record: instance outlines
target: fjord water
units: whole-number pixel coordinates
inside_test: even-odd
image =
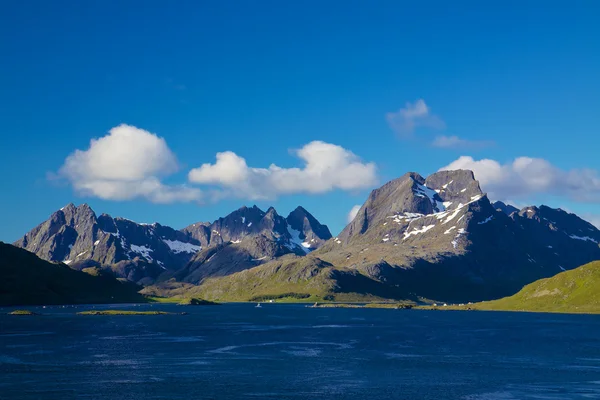
[[[73,314],[93,307],[61,307],[33,308],[40,316],[18,316],[0,315],[0,398],[5,399],[142,399],[366,399],[585,399],[600,398],[600,316],[485,312],[453,312],[377,309],[314,309],[299,305],[265,304],[260,309],[251,304],[230,304],[216,307],[184,307],[172,305],[112,306],[119,309],[185,311],[187,315],[125,316],[81,316]]]

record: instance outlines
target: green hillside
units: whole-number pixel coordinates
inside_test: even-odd
[[[112,303],[135,302],[142,302],[146,299],[137,292],[138,286],[127,282],[123,283],[113,277],[95,269],[89,269],[89,273],[72,270],[64,264],[55,264],[41,259],[34,254],[11,245],[0,242],[0,305],[37,305],[68,304]]]
[[[266,301],[270,300],[311,302],[327,300],[334,301],[379,301],[385,299],[405,299],[410,296],[399,296],[399,291],[354,270],[346,269],[336,269],[330,264],[314,256],[299,257],[288,255],[260,266],[222,277],[206,279],[198,286],[172,281],[145,288],[141,293],[148,296],[181,298],[196,297],[216,301]]]
[[[497,300],[478,303],[471,307],[482,310],[528,311],[539,312],[593,313],[600,313],[600,261],[595,261],[572,270],[563,272],[553,277],[539,280],[526,286],[515,295]]]

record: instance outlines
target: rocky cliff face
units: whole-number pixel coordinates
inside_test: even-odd
[[[250,208],[243,207],[209,225],[201,224],[194,224],[182,230],[190,235],[206,243],[205,249],[197,254],[186,267],[174,275],[178,280],[196,284],[208,277],[224,276],[256,266],[287,254],[302,256],[318,248],[330,238],[331,234],[326,226],[321,224],[307,211],[301,207],[296,208],[287,218],[282,218],[272,206],[265,212],[254,206]]]
[[[331,238],[329,230],[304,209],[300,207],[293,211],[287,219],[281,216],[271,207],[265,212],[256,207],[243,207],[211,223],[195,223],[179,231],[160,224],[141,224],[122,218],[114,218],[106,214],[98,216],[86,203],[77,207],[70,204],[50,215],[49,219],[23,236],[15,245],[31,251],[45,260],[62,262],[78,270],[93,267],[110,270],[115,276],[145,285],[154,283],[160,275],[171,276],[176,270],[180,279],[194,282],[207,276],[217,276],[252,267],[285,254],[304,255],[317,248]],[[187,270],[191,276],[186,277]]]
[[[117,276],[146,285],[174,278],[184,285],[203,285],[211,281],[211,293],[221,287],[214,279],[226,279],[242,292],[245,271],[251,269],[254,283],[262,288],[260,295],[271,295],[266,290],[294,290],[300,286],[311,288],[311,275],[305,281],[286,284],[284,276],[305,276],[294,272],[297,265],[327,266],[328,297],[345,290],[366,298],[377,292],[378,297],[416,299],[420,297],[443,301],[462,302],[499,298],[515,293],[527,284],[600,258],[600,230],[573,214],[543,206],[518,209],[502,202],[491,203],[470,171],[442,171],[425,178],[413,172],[391,181],[372,192],[352,222],[337,237],[332,238],[329,230],[302,207],[298,207],[285,218],[270,207],[266,212],[256,207],[243,207],[211,223],[204,222],[193,224],[179,231],[159,224],[145,225],[103,214],[98,217],[86,204],[76,207],[71,204],[58,211],[16,243],[46,260],[66,262],[74,269],[102,267]],[[286,275],[279,274],[282,259],[286,259]],[[279,280],[270,281],[272,274],[278,274]]]
[[[339,235],[313,254],[339,268],[354,268],[373,278],[385,281],[407,292],[434,299],[463,301],[496,298],[516,292],[525,284],[600,258],[600,231],[575,215],[545,207],[531,207],[512,213],[512,206],[491,204],[470,171],[444,171],[433,174],[426,179],[415,173],[409,173],[373,191],[354,220]]]
[[[75,269],[81,269],[91,265],[88,260],[94,261],[93,265],[112,269],[118,277],[127,278],[136,282],[140,281],[151,282],[166,270],[177,270],[184,266],[201,247],[200,242],[184,233],[159,224],[140,224],[121,218],[113,218],[105,213],[97,217],[93,210],[86,204],[76,207],[70,204],[52,214],[50,218],[22,237],[15,245],[32,252],[41,258],[50,261],[59,261],[71,266]]]

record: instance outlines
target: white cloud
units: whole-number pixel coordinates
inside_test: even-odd
[[[493,146],[495,142],[484,140],[471,140],[459,138],[458,136],[448,136],[442,135],[436,137],[432,143],[433,147],[444,148],[462,148],[460,149],[470,148],[472,149]]]
[[[501,164],[497,161],[489,159],[475,160],[469,156],[463,156],[440,170],[471,169],[481,184],[483,190],[488,192],[491,198],[500,200],[526,198],[539,194],[563,197],[580,202],[600,202],[600,176],[598,171],[590,169],[581,169],[563,170],[540,158],[520,157],[506,164]]]
[[[445,128],[445,123],[437,116],[432,114],[429,108],[423,99],[419,99],[414,103],[407,102],[404,108],[402,108],[396,112],[390,112],[386,114],[386,119],[390,127],[400,136],[405,137],[411,136],[415,129],[419,127],[424,127],[428,128],[441,129]]]
[[[273,164],[266,168],[256,168],[248,166],[245,159],[230,151],[216,154],[216,163],[203,165],[190,171],[188,175],[189,181],[198,184],[207,184],[219,186],[221,190],[214,195],[218,197],[236,197],[252,199],[272,199],[280,195],[300,193],[314,194],[327,192],[335,189],[352,190],[368,188],[377,183],[376,165],[372,163],[364,163],[352,152],[340,146],[319,141],[312,141],[294,153],[306,164],[301,168],[283,168]]]
[[[178,168],[177,160],[163,139],[152,133],[129,125],[122,124],[110,130],[107,135],[98,139],[92,139],[88,150],[77,150],[67,157],[59,172],[59,176],[67,179],[78,193],[108,200],[128,200],[136,198],[143,198],[157,203],[186,202],[199,200],[201,196],[200,190],[196,188],[166,185],[161,182],[160,178],[176,172]]]
[[[354,219],[358,213],[361,207],[361,205],[354,205],[347,216],[347,223],[351,223]]]

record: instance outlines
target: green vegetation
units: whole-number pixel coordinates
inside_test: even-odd
[[[537,312],[570,313],[589,313],[600,314],[600,260],[582,266],[573,270],[562,272],[550,278],[541,279],[526,286],[515,295],[496,300],[488,301],[472,304],[467,304],[440,306],[428,306],[418,307],[419,309],[448,310],[516,311]]]
[[[387,299],[398,299],[398,290],[369,277],[354,269],[336,269],[331,264],[311,255],[300,257],[289,255],[253,268],[222,277],[207,278],[197,286],[172,280],[145,288],[140,292],[152,298],[175,298],[180,300],[190,297],[197,297],[215,301],[254,302],[274,300],[278,302],[305,302],[309,303],[329,301],[348,302],[362,302],[381,301]]]
[[[162,311],[139,311],[117,310],[91,310],[89,311],[85,311],[77,313],[79,315],[138,315],[174,315],[176,314]]]
[[[219,303],[196,298],[187,298],[177,304],[180,305],[184,305],[201,306],[205,306],[220,305]]]
[[[63,264],[56,264],[40,259],[34,254],[11,245],[0,242],[0,305],[48,305],[71,304],[118,303],[145,302],[145,298],[137,293],[139,287],[129,282],[125,283],[117,281],[114,277],[94,270],[86,271],[96,275],[74,270]]]
[[[600,260],[582,266],[573,270],[563,272],[553,277],[539,280],[526,286],[515,295],[497,300],[478,303],[472,306],[476,310],[499,310],[545,312],[584,313],[600,313]]]
[[[184,300],[185,299],[183,299],[179,297],[164,297],[150,296],[146,296],[146,300],[151,303],[175,304],[179,303]]]
[[[10,311],[9,315],[29,315],[27,316],[35,315],[39,315],[29,310],[15,310],[11,312]]]
[[[249,301],[256,302],[263,302],[271,300],[286,299],[299,299],[299,300],[303,299],[305,300],[311,297],[311,294],[305,293],[295,293],[292,292],[288,293],[274,294],[255,296],[249,299]]]

